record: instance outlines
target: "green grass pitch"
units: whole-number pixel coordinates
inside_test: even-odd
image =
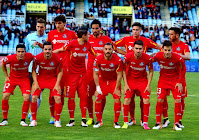
[[[168,128],[160,130],[151,130],[147,131],[142,128],[139,124],[140,116],[139,99],[140,98],[136,97],[136,115],[137,125],[131,126],[127,130],[121,129],[114,129],[113,126],[114,115],[113,104],[113,97],[109,94],[103,117],[103,121],[104,125],[98,129],[94,129],[91,125],[87,128],[83,128],[80,126],[81,120],[81,115],[79,107],[79,99],[76,97],[75,126],[70,128],[64,125],[69,122],[69,116],[67,106],[67,98],[65,98],[65,103],[61,118],[62,128],[56,128],[52,125],[48,124],[50,116],[48,101],[49,91],[47,90],[44,91],[41,105],[38,111],[38,126],[34,127],[23,127],[19,125],[21,117],[21,109],[23,101],[19,88],[17,87],[15,91],[15,95],[10,97],[9,104],[10,105],[8,117],[9,125],[4,127],[0,127],[0,140],[19,139],[24,139],[22,140],[31,139],[46,139],[50,140],[55,139],[57,140],[62,139],[83,139],[87,140],[98,139],[128,139],[141,139],[145,140],[162,139],[177,139],[181,140],[184,139],[199,140],[199,93],[198,91],[199,73],[187,73],[186,75],[188,91],[188,96],[186,99],[186,104],[185,111],[183,119],[183,124],[185,127],[182,132],[177,132],[172,129],[174,121],[174,101],[171,95],[168,97],[169,109],[169,118],[171,123]],[[154,72],[154,77],[152,83],[152,92],[150,102],[151,100],[151,107],[149,119],[149,127],[151,128],[155,125],[156,121],[155,115],[156,97],[156,88],[159,75],[159,72]],[[0,91],[3,92],[4,76],[2,70],[0,68]],[[123,117],[121,111],[119,122],[122,127],[123,124]],[[3,117],[0,110],[0,121]],[[2,94],[0,97],[0,103],[2,98]],[[122,97],[122,104],[123,102],[123,95]],[[28,119],[25,121],[29,123]]]

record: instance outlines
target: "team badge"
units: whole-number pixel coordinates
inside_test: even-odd
[[[168,64],[171,66],[175,65],[171,62]]]
[[[43,44],[46,40],[42,40]]]
[[[24,62],[24,66],[27,66],[28,64],[28,62]]]
[[[7,62],[8,58],[6,57],[2,60],[5,62]]]
[[[83,49],[84,53],[87,49],[85,46]]]
[[[50,66],[54,66],[54,62],[50,62]]]
[[[100,40],[99,45],[103,45],[103,42],[101,41]]]
[[[143,66],[145,64],[142,62],[138,65]]]
[[[65,34],[64,33],[63,38],[67,38],[67,35]]]
[[[114,65],[112,62],[110,65],[111,68],[115,66]]]
[[[179,51],[182,49],[179,47],[177,47],[176,50]]]

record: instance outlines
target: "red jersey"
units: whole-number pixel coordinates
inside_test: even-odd
[[[53,45],[53,50],[55,50],[61,48],[66,44],[70,42],[69,41],[76,39],[77,39],[77,36],[75,32],[73,31],[72,31],[65,29],[65,31],[63,32],[58,32],[56,28],[55,30],[50,31],[48,34],[47,42],[48,41],[50,41]],[[63,66],[67,66],[68,62],[68,54],[64,53],[60,53],[59,55],[62,59],[63,63]]]
[[[46,79],[49,79],[57,77],[57,70],[59,66],[61,66],[62,62],[61,58],[57,55],[58,54],[52,53],[52,55],[51,59],[46,59],[44,58],[44,54],[43,52],[39,54],[35,57],[34,62],[37,64],[35,65],[39,65],[38,77]]]
[[[186,72],[186,68],[184,62],[184,61],[181,56],[177,54],[172,52],[172,55],[170,59],[168,59],[164,58],[164,56],[163,52],[159,52],[154,56],[153,61],[155,62],[157,61],[159,63],[160,67],[160,75],[159,79],[166,81],[174,81],[174,83],[177,79],[180,83],[181,82],[183,81],[183,75],[184,77]]]
[[[124,58],[123,63],[124,61],[124,67],[127,68],[126,75],[127,75],[127,79],[132,80],[146,80],[147,78],[147,77],[146,67],[147,65],[150,70],[153,69],[152,58],[148,55],[144,53],[142,53],[142,56],[138,59],[135,58],[134,53],[135,52],[129,52],[131,53],[127,53]]]
[[[103,54],[99,56],[95,59],[93,66],[94,71],[99,71],[101,75],[101,79],[104,80],[117,80],[117,72],[123,71],[123,63],[120,57],[116,54],[112,54],[112,56],[111,60],[106,60],[104,56],[104,54]]]
[[[90,43],[88,42],[87,42],[82,45],[79,44],[78,40],[74,40],[70,42],[69,41],[69,45],[68,43],[64,48],[64,50],[69,51],[70,55],[69,66],[69,70],[71,73],[80,74],[85,73],[86,71],[85,59],[88,52],[89,52],[93,55],[96,55],[96,53],[93,49]]]
[[[187,44],[181,41],[180,40],[179,44],[174,44],[172,41],[172,46],[173,52],[176,52],[180,54],[185,55],[186,52],[190,52],[189,47]]]
[[[122,38],[122,39],[115,42],[115,45],[116,43],[117,47],[121,47],[124,46],[126,48],[126,52],[128,53],[133,51],[134,43],[134,42],[138,40],[142,40],[144,44],[143,46],[144,48],[143,47],[143,52],[146,53],[147,49],[150,48],[155,48],[157,47],[157,43],[156,43],[150,39],[149,39],[145,37],[140,36],[140,38],[138,39],[134,39],[133,36],[129,36]]]
[[[33,60],[34,56],[30,53],[26,53],[25,55],[25,59],[23,60],[17,60],[17,55],[15,55],[17,54],[9,55],[3,59],[3,63],[4,65],[9,64],[10,64],[10,78],[28,78],[29,74],[28,69],[30,62]]]

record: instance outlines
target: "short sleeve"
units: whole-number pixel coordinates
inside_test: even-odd
[[[94,61],[93,66],[93,71],[99,71],[99,63],[97,57]]]
[[[4,65],[9,64],[10,64],[10,63],[12,60],[12,56],[10,55],[6,56],[8,57],[3,58],[2,62],[3,62]]]
[[[157,43],[153,41],[152,40],[147,38],[146,41],[146,46],[149,48],[156,48],[157,47]],[[144,40],[144,42],[145,42],[145,41]]]
[[[123,71],[123,63],[121,58],[118,60],[119,62],[116,72],[120,72]]]

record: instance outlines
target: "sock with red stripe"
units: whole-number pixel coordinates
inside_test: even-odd
[[[118,122],[121,110],[121,102],[117,103],[118,102],[114,102],[114,108],[115,118],[114,122]]]
[[[157,102],[156,109],[156,120],[157,124],[161,124],[161,116],[163,112],[163,102]]]
[[[135,120],[135,102],[134,98],[131,98],[130,107],[130,114],[131,120]]]
[[[182,99],[181,102],[182,108],[181,117],[180,119],[181,121],[184,113],[185,105],[185,99]]]
[[[140,97],[140,103],[141,115],[141,119],[142,121],[144,117],[143,104],[143,99],[144,98]]]
[[[87,98],[83,97],[85,98],[80,98],[80,107],[82,115],[82,118],[86,118],[87,106]]]
[[[54,97],[49,96],[49,105],[50,109],[51,117],[54,117],[54,108],[55,102]]]
[[[28,113],[30,101],[25,101],[23,102],[22,111],[22,119],[25,119]]]
[[[143,113],[144,115],[143,122],[147,123],[148,121],[150,109],[150,103],[148,104],[143,104]]]
[[[168,118],[168,105],[167,98],[165,98],[163,104],[163,116],[164,118]]]
[[[75,105],[75,99],[70,99],[69,97],[68,102],[68,109],[70,117],[70,119],[74,119]]]
[[[175,112],[175,123],[179,123],[179,119],[182,118],[181,112],[182,112],[181,106],[181,102],[179,103],[175,103],[174,114]]]
[[[37,110],[37,102],[33,103],[32,101],[31,103],[31,110],[32,120],[36,120]]]
[[[89,118],[90,118],[94,119],[93,112],[93,101],[92,96],[88,96],[88,102],[87,100],[88,108]]]
[[[2,98],[2,107],[3,119],[7,119],[8,118],[8,114],[9,106],[8,100],[3,100]]]
[[[127,105],[123,104],[123,114],[124,122],[126,122],[127,124],[128,120],[129,110],[130,109],[129,105]]]
[[[106,96],[103,100],[102,98],[102,116],[105,108],[106,102]]]
[[[102,117],[101,111],[102,113],[102,102],[99,103],[95,102],[95,112],[97,120],[98,121],[102,122],[101,121]]]
[[[55,103],[55,121],[59,121],[61,115],[62,109],[62,103]]]

